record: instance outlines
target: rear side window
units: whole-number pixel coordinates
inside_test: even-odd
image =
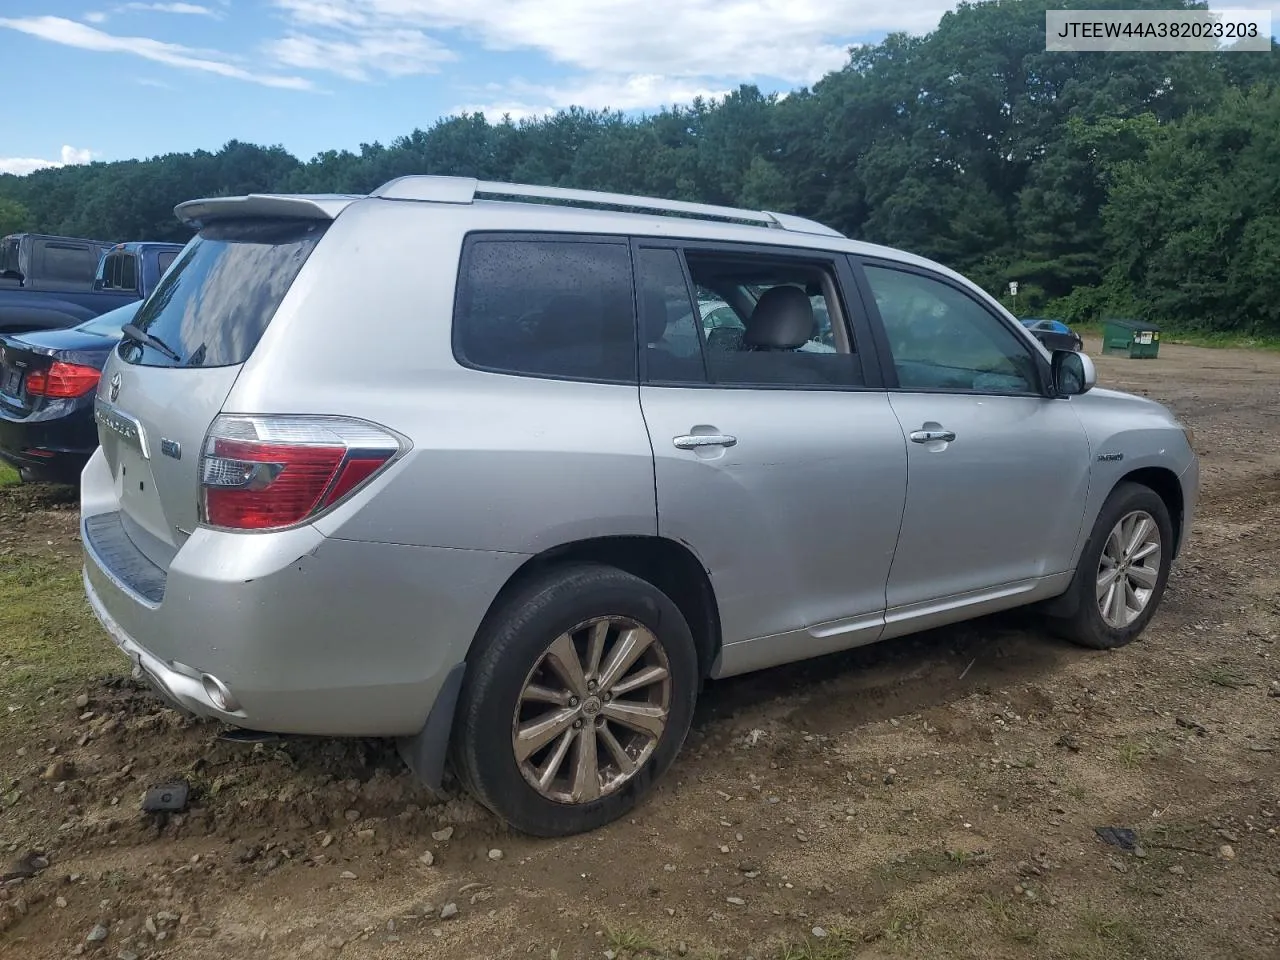
[[[162,251],[157,255],[158,267],[158,272],[162,275],[174,261],[178,255],[178,251]]]
[[[104,258],[101,271],[102,279],[102,289],[106,290],[135,292],[137,288],[136,267],[136,259],[134,255],[129,253],[115,253]]]
[[[536,376],[616,382],[636,382],[636,349],[630,256],[626,243],[589,240],[481,238],[470,241],[463,257],[453,335],[455,357],[466,365],[494,371]]]
[[[209,367],[242,364],[252,353],[301,268],[321,238],[328,224],[310,220],[258,220],[217,222],[202,229],[144,303],[133,323],[154,340],[148,344],[127,337],[120,345],[120,356],[127,362],[149,366]]]
[[[52,282],[79,282],[90,283],[95,277],[98,259],[96,249],[92,249],[87,245],[73,245],[50,243],[45,246],[43,261],[43,278]]]

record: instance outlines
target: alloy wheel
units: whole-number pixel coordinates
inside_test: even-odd
[[[669,717],[672,682],[667,654],[652,630],[625,617],[599,617],[580,624],[553,639],[524,681],[512,720],[512,748],[523,778],[546,799],[569,804],[589,803],[618,790],[644,767],[662,738]]]
[[[1150,602],[1157,584],[1160,571],[1162,545],[1159,526],[1147,511],[1138,510],[1126,514],[1112,529],[1102,551],[1097,574],[1096,595],[1099,611],[1105,623],[1115,629],[1124,629],[1140,617]]]

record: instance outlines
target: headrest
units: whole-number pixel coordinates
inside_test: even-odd
[[[815,333],[815,324],[811,301],[804,291],[797,287],[788,285],[781,285],[770,289],[761,296],[746,324],[744,342],[745,346],[768,349],[794,349],[809,341]]]

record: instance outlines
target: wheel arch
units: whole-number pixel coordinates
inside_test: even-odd
[[[1184,500],[1182,488],[1177,474],[1165,467],[1149,466],[1133,470],[1121,477],[1108,492],[1108,497],[1122,483],[1137,483],[1150,489],[1160,497],[1168,510],[1174,534],[1173,555],[1176,557],[1181,548],[1184,523]]]
[[[1165,505],[1169,513],[1174,535],[1173,554],[1175,558],[1181,546],[1185,518],[1183,491],[1177,474],[1169,468],[1155,465],[1148,465],[1133,469],[1115,479],[1106,490],[1105,496],[1099,498],[1096,509],[1086,519],[1077,550],[1075,562],[1079,563],[1092,529],[1106,503],[1118,488],[1127,483],[1133,483],[1145,487],[1155,493]],[[1070,616],[1076,608],[1074,586],[1076,582],[1074,577],[1063,593],[1040,603],[1036,606],[1043,612],[1052,617]]]
[[[700,678],[706,679],[720,651],[721,639],[719,609],[707,570],[689,547],[672,539],[656,536],[619,535],[590,538],[563,543],[532,556],[511,575],[490,604],[490,613],[498,608],[512,592],[529,579],[558,566],[579,563],[595,563],[615,567],[646,581],[667,595],[685,617],[695,642]]]

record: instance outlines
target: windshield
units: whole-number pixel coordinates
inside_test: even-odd
[[[127,338],[120,348],[120,357],[128,363],[150,366],[208,367],[237,365],[248,359],[309,255],[323,234],[327,224],[314,221],[257,219],[214,223],[204,228],[179,256],[139,312],[133,324],[180,355],[177,361],[158,346]]]
[[[75,329],[84,333],[119,340],[122,336],[121,330],[124,325],[132,321],[143,301],[135,301],[126,305],[107,312],[91,320],[76,326]]]

